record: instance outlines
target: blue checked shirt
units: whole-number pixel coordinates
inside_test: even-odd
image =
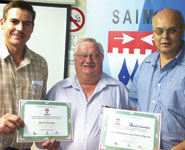
[[[160,113],[162,117],[161,132],[161,138],[160,149],[169,149],[176,145],[185,140],[185,45],[184,43],[182,49],[177,56],[161,69],[160,70],[160,66],[159,51],[156,52],[147,57],[140,66],[136,73],[132,84],[129,93],[129,102],[132,107],[137,107],[137,110],[140,111],[156,113]]]
[[[103,112],[103,107],[106,106],[122,109],[128,109],[128,95],[127,90],[123,84],[119,81],[103,73],[101,78],[97,85],[95,90],[89,102],[88,102],[84,93],[75,75],[62,81],[57,84],[51,89],[47,95],[47,100],[52,100],[66,102],[70,102],[72,109],[72,121],[73,141],[64,141],[60,142],[60,146],[57,150],[99,150],[99,145],[101,129]]]

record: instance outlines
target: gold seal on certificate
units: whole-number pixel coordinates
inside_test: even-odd
[[[71,121],[71,105],[70,103],[66,103],[55,101],[35,100],[20,100],[19,105],[19,114],[24,122],[25,123],[25,127],[20,129],[20,131],[18,131],[17,138],[17,142],[25,142],[42,141],[55,138],[55,139],[59,141],[64,140],[72,140]]]
[[[146,150],[159,149],[160,141],[161,114],[148,113],[133,111],[117,109],[109,108],[104,107],[103,120],[101,135],[100,144],[100,150]]]

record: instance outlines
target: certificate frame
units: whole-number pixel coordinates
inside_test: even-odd
[[[161,115],[159,114],[150,113],[142,112],[127,110],[108,108],[104,107],[103,119],[102,128],[101,132],[99,149],[102,150],[142,150],[155,149],[159,149],[160,145],[160,140],[161,120]],[[140,142],[136,141],[140,138],[132,138],[135,136],[140,136],[147,139],[142,143],[147,143],[147,144],[143,146],[144,145],[137,145],[138,143],[140,144]],[[145,125],[146,120],[151,121],[152,121],[153,127],[151,125],[151,134],[148,134],[147,130],[149,131],[150,126]],[[143,130],[141,135],[137,134],[140,132],[136,132],[137,128],[142,128]],[[132,123],[127,125],[123,125],[124,122],[126,124],[130,122],[127,120],[132,120],[133,122]],[[143,124],[143,129],[141,123],[141,121],[138,125],[138,120],[141,120]],[[112,145],[110,142],[109,137],[111,137],[112,143]],[[147,134],[143,132],[145,129]],[[120,137],[119,141],[116,137]],[[152,147],[146,147],[150,145],[151,146],[152,144]],[[153,131],[153,137],[151,136]],[[151,143],[149,145],[147,142]],[[117,134],[117,136],[113,136]],[[133,139],[130,141],[128,140]],[[127,119],[130,118],[132,119]],[[113,119],[114,121],[111,120]]]
[[[19,103],[19,115],[24,122],[25,126],[24,128],[20,128],[20,130],[18,130],[17,138],[17,142],[27,142],[44,141],[55,138],[58,141],[71,141],[72,139],[72,135],[71,108],[71,103],[67,103],[56,101],[36,100],[20,100]],[[33,133],[33,134],[25,134],[26,131],[27,133],[30,129],[34,131],[35,133],[34,129],[35,127],[32,125],[30,125],[31,122],[27,120],[27,122],[25,116],[28,116],[28,113],[32,114],[27,110],[30,106],[30,108],[41,107],[37,109],[34,110],[43,109],[40,111],[44,113],[37,113],[37,118],[40,117],[36,122],[40,121],[39,122],[39,126],[41,123],[43,131],[45,129],[46,132],[53,130],[53,133],[49,135],[49,134],[42,136],[35,134],[34,136],[34,133],[32,131],[29,133]],[[57,128],[57,131],[57,135],[53,135],[54,131],[54,129],[55,128],[51,127],[48,128],[48,124],[45,123],[53,123],[55,127],[55,122],[47,119],[48,117],[52,118],[66,118],[64,119],[60,119],[61,121],[62,122],[66,121],[65,123],[65,134],[61,134],[64,130],[63,128]],[[60,107],[60,111],[61,109],[65,109],[64,113],[65,111],[66,116],[61,116],[57,114],[56,116],[52,116],[51,110]],[[30,116],[35,119],[34,112],[33,116]],[[40,118],[42,118],[42,122],[40,119]],[[62,125],[60,125],[60,127],[64,126]],[[38,126],[35,128],[39,128]],[[60,120],[59,119],[55,119],[58,120]],[[62,131],[60,132],[58,132],[58,131]],[[44,124],[44,128],[43,126]]]

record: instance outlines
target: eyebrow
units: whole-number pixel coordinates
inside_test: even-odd
[[[21,21],[18,19],[14,18],[10,18],[10,20],[15,21]],[[22,22],[31,23],[32,25],[33,22],[29,20],[26,20]]]
[[[156,29],[165,29],[161,27],[160,27],[156,27]],[[175,27],[170,27],[166,29],[178,28],[174,26]],[[154,29],[155,29],[155,28],[154,27]]]

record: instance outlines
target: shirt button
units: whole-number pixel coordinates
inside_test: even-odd
[[[19,88],[21,86],[18,84],[16,84],[16,87]]]
[[[84,137],[84,141],[88,140],[87,139],[87,137]]]
[[[152,103],[155,104],[155,100],[153,100]]]
[[[160,87],[160,83],[158,83],[157,86]]]

